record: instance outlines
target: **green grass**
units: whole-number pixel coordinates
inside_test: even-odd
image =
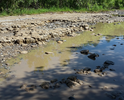
[[[5,16],[21,15],[30,15],[35,14],[50,13],[55,13],[70,12],[70,13],[77,12],[79,13],[84,12],[100,12],[109,11],[109,9],[104,9],[101,7],[94,7],[96,6],[92,7],[92,9],[87,10],[86,8],[76,9],[66,8],[68,7],[62,8],[57,8],[53,7],[48,9],[43,8],[45,9],[39,9],[41,8],[37,9],[28,9],[26,8],[22,9],[10,10],[9,12],[5,11],[0,13],[0,17]],[[124,8],[119,9],[122,10],[124,10]]]

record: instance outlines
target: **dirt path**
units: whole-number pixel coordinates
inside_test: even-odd
[[[29,19],[38,19],[42,20],[57,19],[75,19],[75,18],[83,16],[84,17],[88,16],[101,15],[109,15],[105,13],[63,13],[59,14],[55,13],[45,13],[47,14],[43,14],[31,15],[17,16],[0,17],[0,22],[11,21],[16,21],[17,19],[17,21]]]

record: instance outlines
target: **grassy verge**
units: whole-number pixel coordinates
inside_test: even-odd
[[[109,11],[109,9],[97,8],[93,8],[88,10],[85,8],[77,9],[63,8],[59,8],[51,7],[53,8],[45,9],[39,9],[41,8],[37,9],[26,9],[28,8],[20,9],[12,10],[8,11],[4,11],[0,13],[0,17],[5,16],[11,16],[15,15],[13,16],[18,15],[30,15],[35,14],[50,13],[57,13],[68,12],[72,13],[75,12],[79,12],[77,13],[82,12],[92,12],[90,13],[95,12],[97,12],[95,13],[100,12]],[[122,8],[119,10],[124,10],[124,8]],[[114,10],[116,9],[112,9],[110,10]]]

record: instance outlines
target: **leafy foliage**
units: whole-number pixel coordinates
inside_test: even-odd
[[[20,9],[29,8],[27,9],[32,8],[36,9],[41,8],[39,9],[46,8],[50,8],[54,7],[59,8],[63,8],[67,7],[65,8],[75,9],[79,9],[86,8],[88,10],[94,11],[94,10],[96,11],[100,9],[107,9],[120,8],[124,7],[124,0],[0,0],[0,12],[7,11],[9,13],[13,11],[13,10]]]

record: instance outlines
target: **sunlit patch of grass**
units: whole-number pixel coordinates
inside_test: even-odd
[[[61,8],[54,7],[48,8],[40,8],[36,9],[32,8],[33,9],[29,8],[22,8],[13,10],[9,9],[9,12],[5,11],[4,11],[0,13],[0,18],[1,16],[5,16],[20,15],[30,15],[35,14],[50,13],[56,13],[69,12],[69,13],[78,12],[76,13],[89,12],[91,13],[94,12],[92,13],[97,12],[95,13],[100,12],[101,12],[116,10],[114,9],[106,9],[101,6],[94,6],[88,9],[86,8],[84,8],[77,9],[65,7]],[[120,8],[120,10],[124,10],[124,8]]]
[[[5,12],[0,13],[0,17],[4,16],[8,16],[7,12],[3,11]]]

